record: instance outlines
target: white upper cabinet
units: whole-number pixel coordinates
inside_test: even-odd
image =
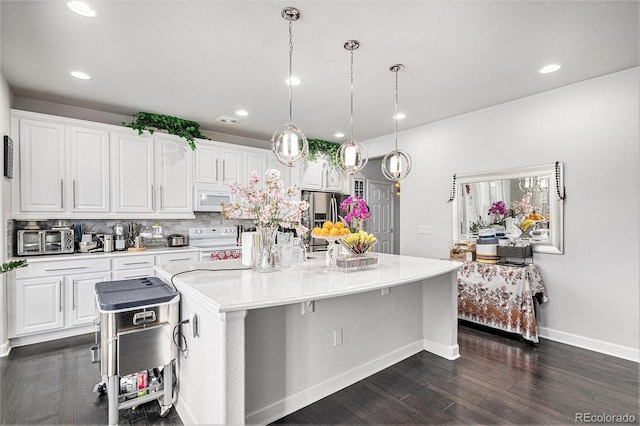
[[[326,159],[319,159],[315,161],[308,161],[300,167],[300,185],[303,190],[320,191],[345,193],[349,192],[348,179],[347,174],[336,167],[330,165]]]
[[[27,212],[63,212],[67,206],[65,206],[66,152],[65,125],[32,120],[22,119],[19,126],[20,138],[19,148],[20,168],[20,210]]]
[[[157,138],[155,142],[156,168],[156,211],[160,213],[193,213],[192,192],[192,150],[184,140],[176,141]]]
[[[195,154],[195,182],[199,183],[220,184],[238,182],[242,180],[242,150],[229,147],[225,145],[209,141],[198,140],[197,147]]]
[[[110,174],[109,167],[109,135],[106,130],[92,129],[70,126],[69,130],[70,138],[71,191],[68,191],[72,199],[68,202],[73,212],[109,212],[110,208],[109,197],[109,178]]]
[[[154,138],[142,136],[132,133],[111,133],[111,153],[112,165],[111,172],[114,200],[114,212],[119,213],[150,213],[155,211],[154,200],[155,187],[154,176]]]

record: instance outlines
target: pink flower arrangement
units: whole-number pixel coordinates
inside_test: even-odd
[[[488,211],[488,214],[496,216],[499,216],[508,214],[508,211],[504,202],[502,201],[496,201],[498,202],[494,202]]]
[[[531,191],[524,194],[521,200],[517,200],[513,202],[514,211],[516,215],[520,216],[523,215],[527,215],[533,212],[533,208],[530,203],[530,200],[532,195]]]
[[[370,218],[370,214],[367,206],[365,202],[362,198],[355,196],[350,196],[340,204],[340,209],[347,214],[342,218],[347,225],[351,225],[353,221],[354,222],[360,222],[366,220]],[[359,226],[351,226],[356,228]]]
[[[306,201],[296,201],[291,198],[299,194],[299,188],[295,186],[285,188],[279,170],[270,169],[265,172],[265,179],[263,188],[258,188],[260,179],[256,171],[251,172],[248,186],[241,186],[236,183],[229,184],[229,188],[232,195],[238,195],[243,203],[234,202],[223,204],[223,211],[226,218],[254,219],[257,227],[283,227],[296,229],[299,235],[306,233],[309,229],[300,224],[302,212],[308,209],[309,205]]]

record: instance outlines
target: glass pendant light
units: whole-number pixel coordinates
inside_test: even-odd
[[[291,7],[287,7],[282,10],[281,16],[289,22],[289,104],[289,123],[281,126],[275,131],[271,139],[272,149],[278,161],[283,164],[290,167],[300,165],[305,161],[309,150],[308,141],[302,130],[292,124],[292,55],[293,51],[292,32],[292,23],[300,18],[300,13],[298,9]]]
[[[353,138],[353,51],[359,47],[359,42],[356,40],[349,40],[344,44],[344,48],[350,52],[350,93],[351,97],[350,122],[350,139],[342,144],[341,144],[336,153],[336,158],[338,166],[343,170],[352,175],[364,168],[368,160],[366,148],[360,143]]]
[[[397,64],[390,67],[390,71],[395,72],[395,149],[387,154],[383,159],[382,164],[382,171],[385,177],[390,180],[396,182],[395,186],[398,194],[399,194],[400,180],[405,178],[410,172],[412,165],[412,161],[410,155],[406,152],[398,149],[398,72],[404,69],[404,65],[400,64]]]

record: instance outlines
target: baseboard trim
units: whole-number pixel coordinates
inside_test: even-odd
[[[425,339],[423,339],[423,349],[429,352],[442,357],[449,360],[454,360],[460,358],[459,348],[458,344],[453,345],[449,346],[443,345],[439,343]]]
[[[0,358],[8,356],[12,348],[12,347],[9,340],[5,340],[1,345],[0,343]]]
[[[192,425],[197,424],[196,420],[189,409],[187,404],[185,404],[181,397],[179,393],[178,394],[174,407],[181,420],[184,425]]]
[[[268,424],[357,382],[397,363],[423,350],[424,346],[423,340],[419,340],[357,367],[287,397],[268,406],[264,407],[246,415],[245,424]],[[190,423],[183,418],[185,424]]]
[[[538,333],[539,337],[566,344],[628,360],[636,362],[640,362],[640,350],[599,340],[589,338],[544,327],[538,327]]]
[[[11,338],[10,343],[12,347],[16,347],[60,339],[79,335],[91,333],[95,331],[95,325],[83,325],[80,326],[48,332],[36,333],[31,335],[27,335]]]

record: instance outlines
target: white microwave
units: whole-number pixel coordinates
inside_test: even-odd
[[[222,203],[231,203],[232,197],[228,185],[224,184],[194,184],[194,212],[222,212]]]

